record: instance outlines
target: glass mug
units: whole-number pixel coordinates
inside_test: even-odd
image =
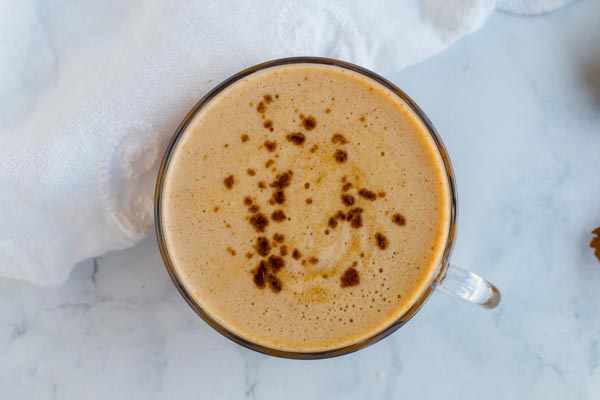
[[[166,150],[158,175],[155,197],[155,227],[160,251],[170,277],[182,296],[195,312],[214,329],[233,341],[247,348],[269,355],[288,358],[303,359],[318,359],[344,355],[361,349],[386,337],[401,327],[411,319],[435,290],[477,304],[486,308],[494,308],[499,304],[501,296],[496,287],[481,277],[450,263],[450,258],[454,243],[456,230],[457,200],[454,174],[449,157],[440,137],[428,118],[411,98],[393,84],[377,74],[356,65],[333,59],[310,57],[293,57],[266,62],[241,71],[218,85],[200,100],[187,115],[177,129]],[[172,154],[179,140],[194,117],[205,106],[219,93],[235,82],[258,71],[277,66],[297,63],[301,64],[312,63],[341,67],[361,74],[377,82],[392,91],[408,105],[422,121],[436,144],[443,161],[449,184],[451,202],[449,230],[443,257],[431,282],[421,295],[407,311],[388,327],[359,342],[335,349],[315,352],[306,352],[290,351],[267,347],[250,341],[235,334],[212,318],[194,299],[186,289],[176,271],[170,258],[164,235],[161,213],[161,203],[164,180]]]

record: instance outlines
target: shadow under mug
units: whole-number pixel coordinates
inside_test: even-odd
[[[169,274],[180,293],[193,310],[212,327],[231,340],[247,348],[273,356],[298,359],[318,359],[339,356],[359,350],[386,337],[401,327],[416,314],[434,290],[477,304],[486,308],[494,308],[499,304],[501,296],[496,287],[479,276],[450,263],[449,259],[454,245],[456,229],[457,199],[454,174],[449,157],[440,137],[427,116],[408,95],[384,78],[366,69],[353,64],[333,59],[314,57],[294,57],[270,61],[246,69],[236,74],[215,87],[193,107],[178,127],[166,150],[158,175],[155,196],[155,227],[161,254]],[[173,265],[165,240],[162,221],[162,194],[165,176],[174,150],[190,123],[201,109],[207,105],[215,96],[235,82],[258,71],[282,65],[307,63],[328,65],[344,68],[361,74],[379,83],[394,93],[408,105],[422,121],[433,139],[442,158],[449,183],[451,203],[451,211],[448,235],[443,256],[432,281],[410,308],[388,327],[361,341],[342,347],[324,351],[308,352],[290,351],[268,347],[248,340],[235,334],[212,318],[196,301],[187,290]]]

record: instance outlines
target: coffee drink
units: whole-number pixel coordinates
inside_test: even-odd
[[[237,336],[266,347],[299,352],[332,350],[362,341],[390,326],[417,301],[432,281],[442,259],[449,230],[451,207],[449,182],[440,152],[427,128],[408,104],[386,87],[371,78],[342,67],[298,62],[259,70],[229,85],[200,109],[177,142],[166,170],[160,207],[165,244],[177,276],[196,303],[217,322]]]

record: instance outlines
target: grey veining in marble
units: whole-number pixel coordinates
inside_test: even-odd
[[[600,225],[600,2],[578,1],[554,14],[533,18],[496,13],[479,33],[468,37],[441,55],[388,77],[409,93],[430,116],[448,147],[459,182],[459,229],[453,261],[492,280],[503,291],[503,304],[492,312],[435,294],[423,310],[401,330],[384,341],[352,355],[330,360],[303,362],[271,358],[240,348],[208,328],[180,298],[162,265],[153,237],[135,247],[80,264],[64,288],[42,289],[11,281],[0,281],[0,399],[304,399],[309,398],[346,399],[587,399],[600,399],[600,267],[588,246],[591,229]]]

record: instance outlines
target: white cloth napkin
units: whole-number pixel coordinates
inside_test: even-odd
[[[75,262],[132,245],[153,231],[153,191],[157,168],[166,143],[182,118],[198,99],[221,80],[244,68],[269,59],[297,55],[318,55],[348,60],[384,74],[411,65],[444,49],[464,35],[477,30],[497,6],[513,12],[538,13],[555,9],[570,0],[403,0],[339,1],[307,0],[275,1],[222,0],[218,1],[164,0],[142,2],[131,0],[81,1],[3,0],[0,7],[0,277],[20,279],[40,285],[58,285],[66,280]]]

